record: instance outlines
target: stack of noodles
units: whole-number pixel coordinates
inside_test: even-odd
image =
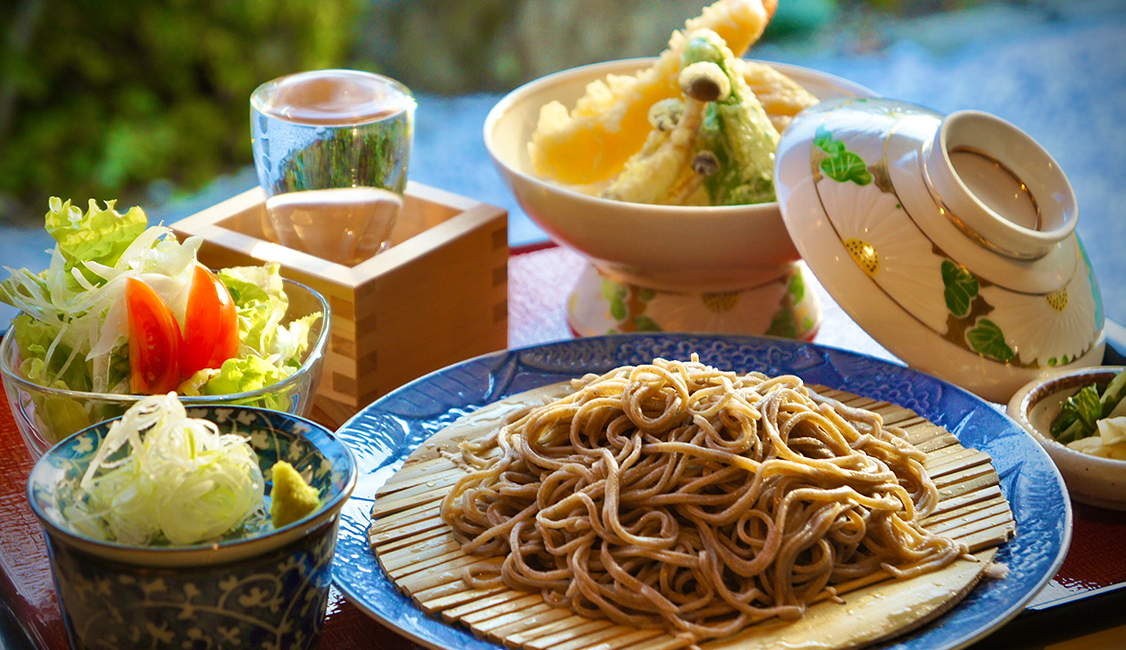
[[[468,573],[464,579],[475,587],[500,586],[541,592],[546,602],[592,618],[604,617],[639,629],[661,627],[695,641],[725,636],[766,618],[797,619],[813,601],[836,596],[833,585],[881,572],[903,579],[944,567],[968,552],[964,546],[924,530],[919,523],[939,502],[936,487],[923,468],[925,455],[902,438],[903,432],[883,427],[880,415],[818,396],[794,376],[737,375],[700,364],[694,354],[690,362],[660,360],[576,381],[573,394],[535,408],[491,435],[462,445],[462,457],[471,467],[442,503],[441,514],[467,553],[506,557],[496,573]]]

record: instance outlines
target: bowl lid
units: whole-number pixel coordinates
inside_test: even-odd
[[[985,374],[1093,364],[1101,360],[1103,312],[1096,279],[1074,228],[1078,214],[1074,192],[1057,162],[1027,134],[1000,118],[976,111],[960,111],[946,115],[915,105],[883,98],[850,98],[823,102],[798,114],[782,135],[776,155],[775,181],[784,223],[807,264],[841,307],[884,347],[904,361],[996,401],[1003,401],[1027,379],[992,390],[976,390],[985,379],[966,376],[965,354],[980,360]],[[941,339],[955,347],[951,355],[937,354],[926,338]]]

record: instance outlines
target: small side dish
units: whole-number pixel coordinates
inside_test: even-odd
[[[72,648],[208,647],[311,649],[318,644],[328,601],[341,509],[355,487],[357,468],[350,450],[327,428],[293,414],[245,406],[219,405],[185,406],[170,395],[147,397],[124,419],[96,424],[55,445],[38,460],[28,478],[28,500],[46,535],[52,572]],[[319,496],[319,505],[285,526],[272,526],[267,511],[283,490],[272,484],[273,466],[288,462],[300,480]],[[92,507],[82,502],[94,492],[111,497]],[[117,523],[111,528],[103,522],[111,510]],[[78,510],[87,516],[80,524],[73,515]]]
[[[320,504],[320,496],[289,463],[280,460],[271,468],[275,487],[267,515],[264,478],[257,455],[246,436],[234,431],[224,433],[210,420],[190,417],[174,393],[146,397],[131,407],[120,419],[113,421],[77,487],[74,502],[63,512],[72,524],[92,538],[134,545],[184,546],[211,541],[236,539],[287,525],[314,511]]]
[[[1074,501],[1111,509],[1126,510],[1126,442],[1122,427],[1126,422],[1122,394],[1126,380],[1126,368],[1119,366],[1099,366],[1056,371],[1030,382],[1017,391],[1007,405],[1007,414],[1029,432],[1046,451],[1065,480],[1070,496]]]

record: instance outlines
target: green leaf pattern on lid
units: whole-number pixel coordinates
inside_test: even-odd
[[[982,316],[993,308],[981,301],[979,280],[969,269],[949,259],[943,259],[941,266],[941,274],[944,287],[943,295],[946,307],[960,325],[954,325],[952,330],[947,332],[945,338],[966,347],[977,353],[1004,363],[1014,362],[1016,354],[1006,341],[1004,333],[996,323]],[[825,154],[817,163],[818,168],[829,178],[840,183],[850,182],[863,186],[873,183],[875,179],[869,165],[856,153],[848,150],[846,142],[834,138],[830,130],[820,125],[812,143]],[[888,182],[888,187],[881,186],[881,190],[895,192]],[[872,169],[881,168],[878,163]]]
[[[966,333],[966,339],[975,351],[985,356],[1007,363],[1015,359],[1015,353],[1006,343],[1004,334],[998,326],[990,320],[984,318],[978,321],[977,325]]]
[[[972,301],[979,293],[980,285],[976,277],[968,269],[949,260],[943,260],[941,267],[942,278],[945,287],[944,292],[945,301],[949,310],[955,317],[962,318],[969,314]]]
[[[902,168],[890,166],[887,141],[890,132],[878,124],[865,128],[829,117],[830,108],[814,133],[810,154],[816,191],[842,245],[864,272],[897,304],[951,344],[999,363],[1026,368],[1052,367],[1070,363],[1093,348],[1103,316],[1101,300],[1087,254],[1077,236],[1073,240],[1081,255],[1074,276],[1049,294],[1023,293],[981,277],[954,259],[919,227],[917,231],[906,232],[916,217],[901,201],[891,173]],[[868,213],[874,204],[869,187],[894,197],[894,209],[903,211],[905,227],[893,234],[881,231],[883,237],[872,236],[873,219],[887,214]],[[915,238],[926,240],[939,268],[917,256],[907,259],[909,246],[900,250],[898,237],[910,239],[911,250],[922,251]],[[898,284],[876,273],[887,259],[894,268]],[[869,112],[882,117],[882,109],[876,101]],[[1049,319],[1050,326],[1037,326],[1039,318]],[[1062,344],[1049,341],[1052,337],[1064,339]]]
[[[813,143],[828,155],[820,161],[819,167],[828,177],[839,182],[846,182],[851,181],[861,186],[871,184],[873,177],[862,158],[854,152],[848,151],[844,142],[833,139],[832,135],[823,125],[818,127]]]

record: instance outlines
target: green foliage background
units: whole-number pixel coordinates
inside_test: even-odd
[[[361,0],[19,0],[0,12],[2,58],[0,62],[0,191],[7,214],[26,206],[40,219],[50,195],[83,201],[87,198],[127,198],[155,179],[168,179],[176,187],[191,191],[224,172],[250,163],[249,96],[257,85],[278,76],[301,70],[344,66],[355,40],[355,26]]]
[[[0,0],[0,222],[40,223],[50,195],[83,203],[88,199],[118,199],[121,206],[158,207],[159,202],[190,195],[215,179],[244,170],[251,164],[248,99],[255,86],[284,74],[311,69],[341,67],[372,70],[397,78],[418,94],[505,92],[533,78],[582,63],[654,54],[666,45],[669,33],[714,0],[313,0]],[[783,0],[763,40],[779,39],[832,48],[831,35],[842,29],[877,32],[864,26],[883,13],[906,15],[992,0]]]

